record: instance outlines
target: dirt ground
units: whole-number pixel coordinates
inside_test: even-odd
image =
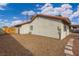
[[[75,56],[79,56],[79,33],[74,33],[73,36],[74,41],[73,42],[73,52]]]
[[[66,39],[60,40],[55,39],[47,37],[35,35],[23,35],[13,34],[9,34],[7,35],[0,35],[0,55],[8,55],[17,56],[22,55],[20,56],[24,55],[23,56],[27,55],[32,56],[32,55],[35,56],[64,56],[65,55],[64,52],[64,48],[66,44],[69,39],[67,38],[71,37],[69,35]]]

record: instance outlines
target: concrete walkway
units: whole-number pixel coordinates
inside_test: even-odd
[[[64,52],[66,56],[79,56],[79,33],[72,33],[71,37],[65,47]]]
[[[66,56],[73,56],[74,54],[73,53],[73,49],[72,51],[73,47],[73,43],[74,39],[72,37],[68,42],[66,46],[65,45],[65,50],[64,51]]]

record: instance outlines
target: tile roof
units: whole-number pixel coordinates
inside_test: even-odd
[[[70,21],[68,18],[60,16],[53,16],[40,14],[38,14],[36,15],[31,18],[32,20],[21,24],[15,25],[16,26],[14,27],[19,26],[30,23],[35,20],[36,17],[40,17],[51,18],[51,20],[56,20],[54,19],[58,20],[61,20],[62,22],[68,24],[69,26],[71,22]],[[49,18],[49,20],[50,20],[50,19]]]
[[[71,25],[71,27],[79,27],[79,25]]]

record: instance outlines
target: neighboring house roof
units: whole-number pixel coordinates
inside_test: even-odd
[[[60,16],[53,16],[40,14],[36,14],[38,15],[33,16],[31,21],[28,21],[28,22],[16,25],[15,26],[15,27],[19,26],[30,23],[35,20],[36,17],[40,17],[51,18],[52,20],[56,19],[57,20],[61,20],[62,22],[68,24],[69,26],[71,22],[70,21],[68,18]],[[49,20],[50,20],[50,19],[49,18]]]
[[[75,28],[79,28],[79,25],[71,25],[71,27]]]

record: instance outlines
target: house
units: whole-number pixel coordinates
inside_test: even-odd
[[[27,33],[38,35],[50,37],[58,39],[62,39],[66,37],[68,34],[69,36],[70,24],[70,20],[68,18],[60,16],[55,16],[45,15],[40,14],[33,16],[31,21],[28,22],[23,24],[17,25],[15,26],[20,28],[20,34],[29,34]]]
[[[79,34],[79,25],[71,25],[71,28],[72,32],[78,32]]]
[[[26,22],[13,26],[16,28],[17,34],[26,34],[30,33],[30,21]]]
[[[2,28],[4,33],[11,34],[15,34],[17,32],[15,27],[9,27],[5,26]]]
[[[0,30],[0,35],[4,34],[5,33],[1,27]]]
[[[74,29],[79,29],[79,25],[72,25],[70,26]]]

